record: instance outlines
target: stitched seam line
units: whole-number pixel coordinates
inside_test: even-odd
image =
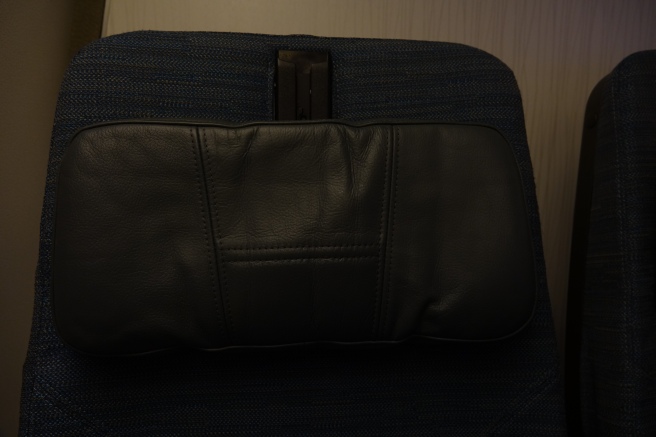
[[[215,264],[212,258],[212,249],[213,245],[211,245],[209,235],[212,230],[208,231],[208,224],[206,218],[205,209],[203,203],[203,182],[201,177],[202,165],[199,147],[197,149],[194,138],[194,129],[189,129],[196,172],[196,178],[198,189],[198,201],[201,213],[204,234],[205,238],[208,263],[208,271],[211,277],[211,287],[214,305],[217,316],[219,326],[221,326],[221,321],[217,296],[217,286],[214,274],[211,273],[215,271]],[[205,190],[207,194],[207,187],[205,183]],[[208,208],[209,210],[209,202],[207,202]]]
[[[391,230],[389,250],[389,262],[387,276],[388,287],[384,308],[381,329],[383,331],[387,323],[389,304],[391,299],[392,283],[391,285],[393,262],[394,234],[395,228],[396,210],[398,194],[399,164],[399,151],[400,147],[399,140],[399,128],[392,128],[394,132],[394,140],[392,145],[394,156],[394,167],[392,175],[394,179],[393,201],[391,217]]]
[[[377,339],[380,334],[379,330],[381,309],[382,287],[382,275],[384,275],[384,269],[383,265],[384,261],[383,246],[385,241],[383,233],[385,214],[385,200],[387,196],[387,187],[389,172],[389,161],[390,135],[388,130],[387,132],[386,138],[385,159],[385,173],[381,201],[381,208],[379,230],[378,259],[378,263],[376,275],[377,279],[376,283],[373,322],[372,331],[373,339]]]
[[[245,247],[223,248],[222,251],[257,251],[268,250],[291,249],[337,249],[360,248],[377,248],[380,246],[375,244],[368,245],[346,245],[324,246],[284,246],[262,247]]]
[[[65,397],[53,386],[40,376],[35,376],[35,386],[42,396],[42,399],[52,407],[58,410],[67,417],[76,421],[82,425],[87,431],[91,431],[96,435],[110,435],[114,433],[106,424],[97,418],[93,417],[91,413],[85,410],[79,405],[73,402],[69,399]]]
[[[525,413],[525,411],[532,407],[535,402],[544,397],[545,393],[552,389],[558,380],[557,376],[554,371],[549,370],[543,373],[544,375],[537,383],[528,388],[521,394],[509,402],[509,408],[512,411],[502,411],[499,418],[498,417],[486,432],[490,435],[501,433],[500,432],[507,430],[510,425],[514,424],[515,419]]]
[[[205,215],[205,211],[203,205],[202,186],[202,182],[205,182],[205,187],[206,197],[208,193],[206,180],[201,182],[201,178],[200,174],[203,166],[203,161],[199,162],[200,152],[200,145],[198,145],[198,154],[194,141],[193,129],[190,129],[192,148],[194,151],[194,156],[196,167],[199,201],[203,223],[206,242],[208,261],[209,266],[208,271],[216,273],[216,277],[214,274],[210,273],[211,277],[212,291],[213,300],[218,323],[221,328],[222,325],[217,294],[219,293],[217,281],[218,273],[216,270],[216,265],[212,258],[212,250],[214,246],[210,241],[208,234],[212,232],[210,222],[209,231],[208,233],[208,224]],[[209,199],[205,198],[208,209],[208,214],[211,222],[210,205]],[[198,134],[198,130],[196,127],[196,136],[200,142],[200,137]]]
[[[207,176],[210,187],[205,189],[212,200],[208,199],[208,209],[210,209],[210,221],[213,214],[216,220],[216,227],[213,231],[217,238],[213,238],[214,241],[219,243],[213,245],[216,252],[217,264],[217,275],[219,278],[220,285],[218,294],[220,298],[223,310],[222,315],[217,303],[217,315],[220,319],[223,316],[225,332],[228,340],[234,341],[231,334],[234,333],[234,326],[229,301],[227,279],[225,270],[223,265],[220,218],[218,212],[216,190],[213,175],[212,165],[207,164]],[[203,144],[205,151],[205,155],[209,162],[209,150],[206,132],[203,128]]]
[[[314,260],[340,260],[363,259],[378,259],[378,256],[374,255],[369,256],[354,256],[332,257],[303,258],[283,259],[276,259],[272,260],[268,259],[259,259],[237,260],[230,260],[224,262],[228,263],[241,263],[260,262],[258,263],[267,262],[310,262]]]

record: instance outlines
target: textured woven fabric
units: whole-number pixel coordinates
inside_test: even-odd
[[[521,98],[511,71],[494,57],[472,48],[455,44],[406,41],[251,35],[245,34],[136,32],[103,39],[82,50],[72,62],[61,88],[54,126],[42,222],[34,320],[25,371],[21,415],[21,435],[39,436],[114,435],[126,436],[187,435],[342,436],[493,436],[563,436],[564,417],[553,326],[547,292],[535,191],[524,126]],[[275,58],[277,49],[330,50],[333,61],[333,117],[348,120],[389,118],[474,122],[495,126],[511,141],[519,164],[528,203],[537,268],[539,299],[533,321],[527,329],[511,339],[489,344],[452,344],[398,347],[370,350],[309,349],[276,351],[227,351],[219,353],[180,352],[139,358],[105,359],[79,355],[63,346],[55,332],[50,307],[50,269],[55,181],[65,145],[76,129],[94,122],[135,118],[187,118],[235,121],[271,120]]]
[[[594,187],[591,212],[584,298],[582,350],[582,411],[585,434],[591,436],[656,436],[656,145],[656,51],[635,53],[618,65],[608,78],[598,122],[594,171]]]

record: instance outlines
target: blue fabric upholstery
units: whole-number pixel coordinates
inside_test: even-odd
[[[581,389],[583,422],[585,434],[591,436],[656,436],[656,147],[656,50],[631,55],[618,65],[606,80],[597,129],[593,190],[584,291],[581,364]]]
[[[101,39],[81,51],[70,65],[61,89],[54,126],[41,230],[41,251],[37,275],[35,313],[28,356],[25,366],[21,418],[21,436],[133,435],[404,436],[444,435],[563,436],[564,414],[553,326],[547,290],[533,175],[526,139],[521,98],[512,72],[496,58],[470,47],[447,43],[238,34],[137,32]],[[244,121],[272,119],[275,52],[279,49],[330,50],[333,61],[333,117],[348,120],[388,118],[473,122],[495,126],[510,140],[520,167],[529,209],[537,268],[539,299],[532,324],[514,338],[489,344],[447,344],[436,346],[407,346],[370,350],[342,350],[226,351],[219,353],[184,352],[138,358],[102,359],[79,355],[63,346],[55,332],[50,307],[50,268],[56,176],[65,145],[75,130],[91,123],[117,119],[144,118],[184,118]]]

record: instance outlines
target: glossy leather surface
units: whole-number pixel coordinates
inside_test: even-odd
[[[58,181],[53,276],[54,311],[58,331],[66,343],[84,352],[114,355],[143,353],[178,347],[217,349],[233,346],[268,346],[320,342],[353,343],[403,341],[410,338],[461,341],[497,340],[519,331],[532,317],[536,293],[534,261],[521,180],[510,145],[496,130],[485,126],[412,122],[378,122],[358,125],[340,122],[229,124],[180,122],[124,122],[89,127],[77,133],[66,150]]]

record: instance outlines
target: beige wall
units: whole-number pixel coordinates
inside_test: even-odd
[[[22,368],[25,357],[31,322],[35,272],[38,253],[40,215],[44,190],[50,137],[59,85],[72,52],[100,34],[104,0],[0,0],[0,437],[17,435]]]
[[[16,435],[22,366],[25,356],[32,312],[33,288],[38,249],[40,212],[44,191],[50,134],[59,84],[68,60],[71,22],[71,1],[57,1],[22,0],[18,1],[0,1],[0,139],[0,437]]]
[[[569,250],[579,148],[586,99],[593,86],[625,56],[635,51],[656,48],[656,1],[651,0],[237,0],[107,0],[103,34],[108,35],[139,29],[225,31],[282,34],[309,34],[325,36],[416,39],[465,43],[482,49],[500,58],[514,70],[523,96],[529,142],[535,171],[550,289],[559,338],[564,335]]]

